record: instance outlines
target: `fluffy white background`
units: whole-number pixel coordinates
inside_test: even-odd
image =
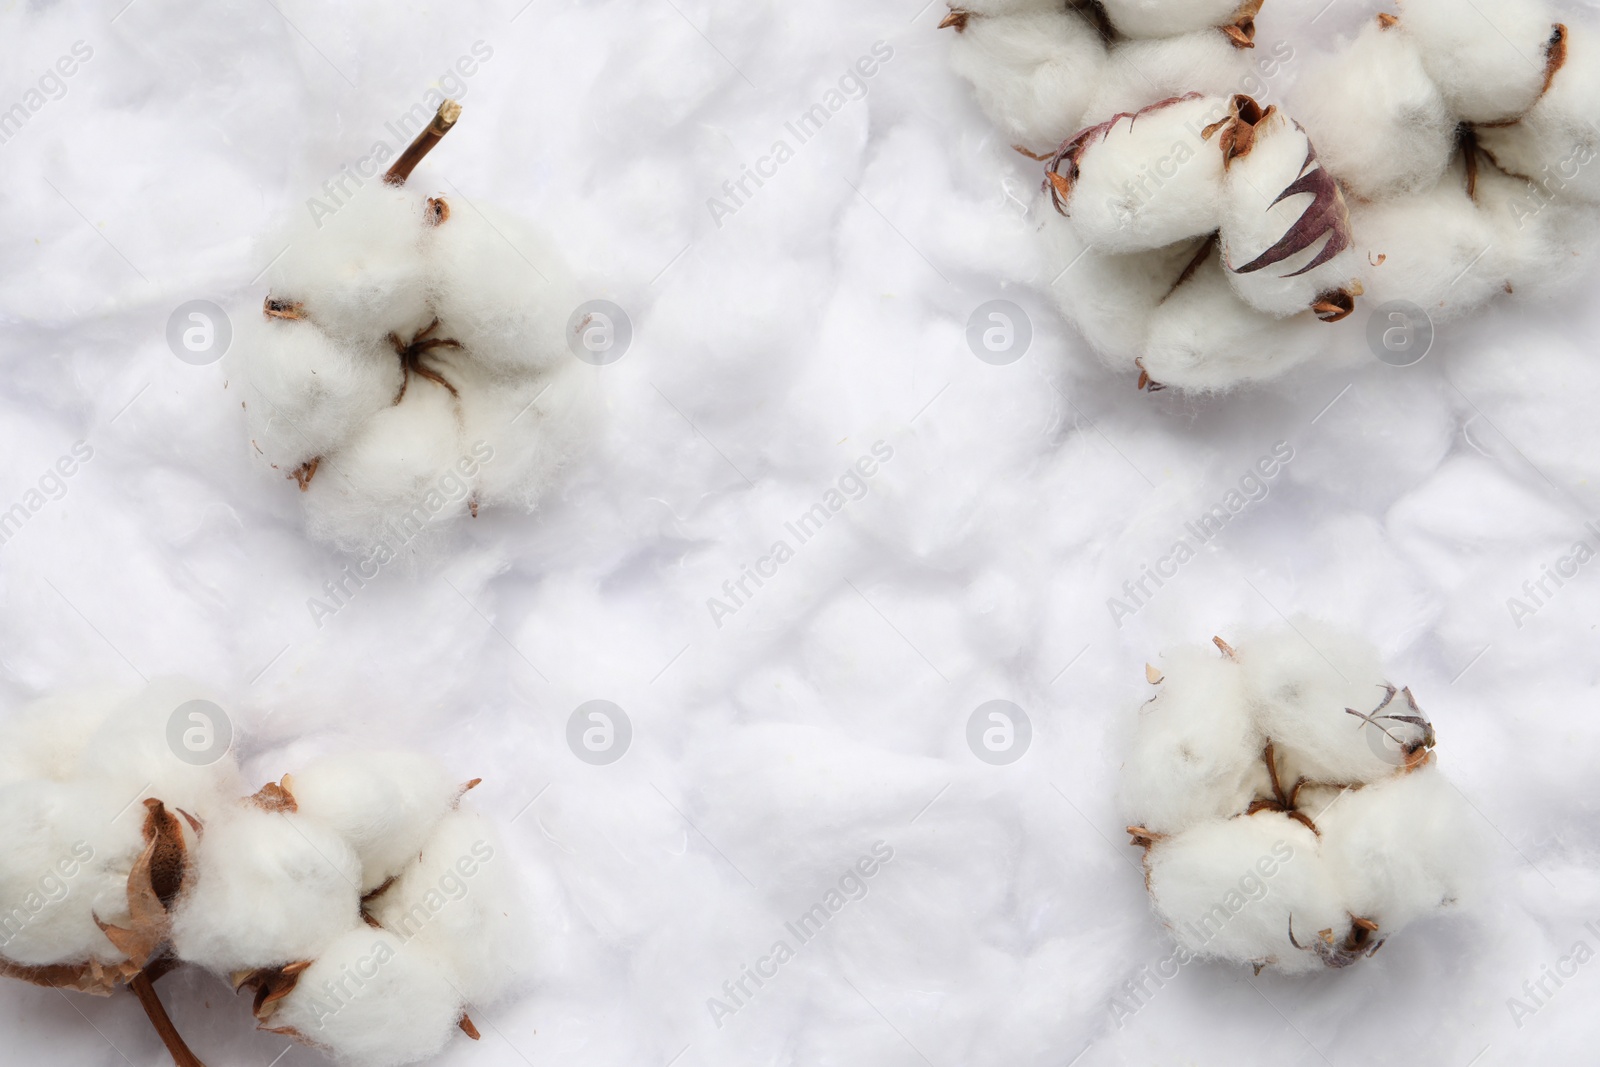
[[[1039,172],[994,136],[946,64],[941,5],[915,0],[649,0],[343,4],[11,3],[0,19],[6,108],[79,39],[95,56],[3,146],[0,507],[8,507],[80,438],[96,455],[0,552],[0,682],[5,706],[90,679],[193,673],[231,694],[250,777],[265,782],[321,750],[362,744],[426,748],[484,782],[478,803],[505,821],[540,895],[538,984],[524,1000],[476,1015],[485,1040],[455,1043],[440,1063],[491,1065],[1325,1063],[1511,1064],[1589,1059],[1600,964],[1591,963],[1519,1030],[1504,1003],[1600,920],[1594,574],[1586,571],[1518,630],[1505,601],[1569,546],[1599,509],[1594,310],[1517,305],[1441,334],[1432,356],[1404,371],[1379,364],[1201,404],[1102,372],[1048,308],[1024,212]],[[630,311],[638,340],[622,362],[593,370],[611,419],[564,487],[535,517],[486,512],[447,557],[415,576],[387,572],[319,630],[305,604],[347,561],[303,538],[294,487],[253,470],[221,368],[184,365],[163,340],[169,312],[196,296],[256,307],[269,258],[254,238],[370,144],[478,39],[495,54],[467,84],[465,117],[411,183],[502,204],[548,226],[600,296]],[[1437,723],[1442,765],[1493,829],[1482,894],[1448,918],[1416,924],[1360,968],[1298,981],[1192,964],[1119,1029],[1108,1006],[1124,982],[1169,953],[1111,801],[1124,725],[1158,648],[1299,612],[1368,631]],[[5,1064],[164,1062],[131,996],[99,1001],[0,985]],[[1133,619],[1114,627],[1105,600],[1281,440],[1296,452],[1267,499],[1241,516]],[[879,438],[896,454],[854,503],[719,630],[704,604]],[[896,858],[749,1006],[717,1029],[705,1004],[880,838]],[[869,89],[719,230],[705,203],[880,39],[896,51]],[[161,985],[180,1025],[211,1064],[272,1064],[285,1039],[251,1032],[247,1005],[214,980],[178,974]],[[1033,351],[1007,368],[975,360],[962,336],[971,309],[1002,294],[1034,312]],[[963,739],[970,711],[994,697],[1018,701],[1037,727],[1031,752],[1009,768],[980,764]],[[634,721],[633,750],[609,768],[580,763],[563,742],[567,715],[592,698],[616,700]],[[1346,32],[1374,11],[1359,0],[1301,0],[1269,0],[1257,40]],[[282,1067],[322,1062],[295,1046]]]

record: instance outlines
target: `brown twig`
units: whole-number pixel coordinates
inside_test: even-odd
[[[152,1025],[162,1040],[177,1067],[205,1067],[204,1063],[190,1050],[167,1013],[158,996],[147,972],[141,972],[128,982],[128,986],[134,992]]]
[[[459,118],[462,108],[458,102],[446,99],[440,106],[433,120],[423,129],[384,175],[385,183],[391,185],[403,185],[420,162],[450,130]]]

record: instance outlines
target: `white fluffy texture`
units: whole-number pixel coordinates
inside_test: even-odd
[[[1241,643],[1237,651],[1262,730],[1275,744],[1287,762],[1285,788],[1298,776],[1326,783],[1348,784],[1365,783],[1390,775],[1396,767],[1383,748],[1369,744],[1372,729],[1346,713],[1346,708],[1369,713],[1384,699],[1387,680],[1375,650],[1364,640],[1320,623],[1306,621]],[[1401,727],[1407,737],[1415,737],[1412,727]],[[1391,703],[1387,713],[1400,711],[1399,705]]]
[[[371,891],[414,861],[426,840],[447,813],[464,783],[454,782],[438,762],[424,755],[405,752],[355,752],[324,757],[293,774],[290,787],[301,814],[329,826],[350,843],[361,861],[361,891]]]
[[[1578,199],[1591,204],[1600,199],[1600,134],[1593,119],[1600,114],[1600,60],[1595,56],[1600,43],[1590,25],[1579,24],[1569,33],[1567,61],[1548,89],[1518,122],[1502,126],[1487,126],[1478,130],[1479,143],[1507,170],[1533,180],[1541,189],[1540,198]]]
[[[492,824],[479,813],[466,810],[451,813],[438,825],[421,850],[420,859],[375,901],[374,917],[399,938],[436,956],[449,965],[452,983],[470,1005],[488,1004],[498,1000],[529,975],[538,946],[529,943],[523,928],[504,923],[503,916],[522,913],[528,908],[513,863]]]
[[[1423,64],[1413,38],[1372,21],[1365,26],[1350,45],[1335,55],[1320,57],[1296,83],[1292,95],[1294,116],[1315,134],[1319,160],[1356,196],[1369,199],[1419,193],[1436,185],[1456,148],[1457,120]]]
[[[1402,0],[1400,28],[1412,38],[1428,71],[1454,112],[1467,123],[1492,123],[1517,118],[1534,105],[1544,82],[1545,50],[1557,21],[1552,7],[1543,0],[1495,0],[1494,4],[1466,0]]]
[[[1108,254],[1086,244],[1072,226],[1054,225],[1046,215],[1040,238],[1049,260],[1060,264],[1052,289],[1069,320],[1090,341],[1096,352],[1107,353],[1142,349],[1151,327],[1151,316],[1171,288],[1171,279],[1177,277],[1196,253],[1197,242],[1184,242],[1161,249],[1125,254]],[[1047,196],[1041,198],[1041,209],[1053,215]]]
[[[362,1067],[393,1067],[430,1059],[456,1035],[463,1004],[438,961],[416,945],[406,945],[388,932],[364,926],[333,941],[302,975],[293,992],[281,1001],[272,1025],[292,1027],[312,1041],[334,1050],[338,1061]]]
[[[1379,924],[1374,939],[1388,938],[1416,919],[1459,901],[1482,847],[1465,802],[1422,747],[1423,727],[1395,720],[1365,723],[1345,711],[1374,712],[1388,690],[1375,650],[1358,638],[1304,618],[1290,626],[1247,636],[1231,651],[1186,647],[1162,657],[1161,692],[1140,710],[1123,769],[1121,804],[1133,823],[1154,836],[1145,858],[1151,901],[1182,947],[1197,955],[1270,965],[1293,975],[1327,966],[1312,940],[1331,929],[1326,945],[1343,946],[1357,917]],[[1402,691],[1389,701],[1382,714],[1425,716]],[[1280,810],[1249,810],[1256,803],[1288,800],[1318,831]],[[1283,797],[1275,793],[1265,757],[1269,742]],[[1417,745],[1419,759],[1408,760],[1400,744]],[[1300,946],[1288,940],[1291,915]],[[1391,732],[1394,744],[1380,738],[1379,725]]]
[[[209,687],[184,678],[158,678],[110,708],[104,720],[86,742],[79,759],[76,776],[122,792],[127,797],[155,797],[171,808],[197,812],[244,791],[232,748],[212,763],[196,765],[178,757],[169,738],[169,725],[177,708],[193,700],[209,700],[220,707],[226,703],[215,700],[216,693]]]
[[[476,507],[504,505],[528,511],[543,496],[584,435],[590,403],[564,333],[579,302],[564,263],[546,237],[507,213],[450,194],[448,217],[436,226],[426,221],[427,197],[414,180],[398,189],[373,178],[330,214],[301,212],[265,245],[290,249],[266,274],[273,299],[304,303],[304,319],[277,319],[245,307],[239,310],[240,333],[227,359],[243,395],[253,455],[284,479],[307,463],[318,463],[303,497],[310,534],[349,550],[415,560],[442,541],[449,526]],[[461,347],[435,347],[422,355],[421,364],[459,393],[416,373],[405,375],[390,336],[409,344],[438,319],[429,337],[457,341]],[[464,135],[441,141],[441,152]]]
[[[1177,833],[1200,821],[1226,818],[1244,809],[1262,788],[1265,771],[1258,759],[1265,742],[1254,719],[1239,664],[1202,648],[1181,648],[1162,658],[1158,668],[1165,676],[1154,697],[1139,709],[1136,730],[1124,768],[1121,790],[1124,807],[1136,800],[1142,825],[1156,833]]]
[[[1308,135],[1280,111],[1274,110],[1257,125],[1254,145],[1249,153],[1235,160],[1227,172],[1220,238],[1229,279],[1240,296],[1256,310],[1281,318],[1302,313],[1322,294],[1332,291],[1354,291],[1359,259],[1354,249],[1348,248],[1314,268],[1307,269],[1323,251],[1332,234],[1277,263],[1248,272],[1241,270],[1275,246],[1314,204],[1313,193],[1300,193],[1280,199],[1282,193],[1319,167]]]
[[[1219,98],[1198,98],[1116,118],[1106,130],[1087,133],[1078,162],[1078,175],[1065,202],[1065,214],[1081,239],[1105,252],[1132,252],[1161,247],[1215,231],[1220,223],[1223,195],[1223,156],[1202,132],[1226,112],[1226,102]]]
[[[115,792],[91,782],[38,782],[0,785],[0,819],[7,828],[7,845],[0,853],[0,957],[24,965],[72,964],[92,959],[111,964],[124,958],[98,927],[95,916],[115,925],[128,922],[127,875],[144,847],[142,832],[146,808]]]
[[[1134,111],[1167,98],[1195,92],[1210,96],[1224,96],[1248,91],[1252,84],[1252,51],[1237,48],[1230,39],[1213,30],[1157,39],[1121,41],[1113,45],[1085,114],[1091,121],[1100,121],[1114,114]]]
[[[180,898],[173,912],[173,945],[180,957],[222,974],[313,959],[337,936],[360,925],[360,863],[351,847],[336,832],[301,815],[238,805],[209,819],[191,858],[195,880],[192,888]]]
[[[1504,279],[1495,269],[1498,262],[1493,249],[1499,238],[1491,218],[1468,197],[1459,165],[1428,191],[1351,207],[1352,228],[1359,235],[1358,246],[1366,250],[1368,262],[1363,272],[1366,302],[1376,307],[1397,299],[1419,305],[1439,324],[1475,311],[1504,290]]]
[[[1241,0],[1103,0],[1103,5],[1115,28],[1122,33],[1134,37],[1165,37],[1233,23],[1242,5]]]
[[[115,706],[123,702],[130,693],[122,686],[102,685],[73,692],[46,696],[16,711],[0,724],[0,784],[37,779],[64,781],[74,776],[81,751]]]
[[[980,104],[1010,142],[1041,154],[1050,151],[1082,127],[1081,120],[1106,68],[1106,47],[1098,32],[1084,17],[1057,4],[1048,10],[1028,10],[1006,15],[974,14],[949,46],[952,69],[972,83]]]
[[[20,4],[0,13],[0,42],[19,79],[81,37],[96,57],[5,146],[6,190],[0,439],[7,505],[79,437],[96,458],[0,549],[0,722],[38,694],[98,676],[138,684],[135,671],[196,673],[249,693],[250,789],[331,749],[380,745],[429,752],[482,784],[465,802],[493,815],[538,888],[535,992],[490,1010],[481,1044],[458,1036],[440,1062],[468,1067],[615,1067],[728,1064],[922,1064],[873,1004],[939,1066],[1183,1064],[1431,1063],[1583,1063],[1592,1057],[1591,964],[1519,1030],[1504,1004],[1582,938],[1600,897],[1591,783],[1600,750],[1589,568],[1517,629],[1505,601],[1574,541],[1600,505],[1600,430],[1580,398],[1600,391],[1593,295],[1533,311],[1507,300],[1407,370],[1376,364],[1351,321],[1360,365],[1196,402],[1170,391],[1139,398],[1032,289],[1050,284],[1022,205],[1042,176],[987,123],[947,63],[941,8],[821,0],[805,5],[726,0],[679,6],[762,91],[754,91],[665,3],[539,4],[507,26],[514,4],[281,6],[362,89],[356,92],[273,11],[197,4],[177,20],[139,0],[109,27],[105,8]],[[386,574],[318,630],[304,604],[338,569],[303,533],[296,501],[253,485],[221,369],[179,365],[160,336],[172,308],[228,278],[242,286],[266,266],[250,239],[345,162],[464,51],[476,24],[495,54],[471,80],[464,120],[497,132],[494,145],[446,144],[423,166],[554,231],[573,259],[613,280],[641,332],[634,354],[600,371],[613,417],[541,522],[495,513],[474,523],[445,583]],[[1439,921],[1418,922],[1355,971],[1303,983],[1212,965],[1186,967],[1119,1022],[1109,1010],[1127,982],[1171,953],[1112,803],[1119,760],[1106,710],[1140,698],[1153,650],[1279,619],[1275,610],[1325,614],[1372,637],[1439,726],[1442,767],[1482,814],[1486,892]],[[879,38],[896,50],[880,77],[719,231],[704,203]],[[880,436],[895,458],[719,630],[704,604]],[[880,837],[896,857],[721,1030],[704,1006]],[[1295,459],[1136,615],[1115,626],[1104,604],[1281,439]],[[243,1001],[212,977],[178,973],[158,988],[207,1063],[268,1064],[288,1042],[251,1029]],[[53,992],[0,981],[8,1063],[123,1063]],[[977,363],[961,336],[972,307],[995,294],[1017,300],[1034,319],[1033,349],[1009,368]],[[634,748],[610,768],[581,764],[560,740],[572,709],[604,696],[633,716]],[[1008,768],[980,764],[962,738],[968,715],[995,696],[1021,703],[1036,727],[1028,754]],[[1299,65],[1371,10],[1323,3],[1268,0],[1258,41],[1293,37]],[[129,1001],[76,1001],[139,1064],[163,1056]],[[49,177],[150,280],[132,271],[40,178]],[[296,1049],[278,1067],[311,1067],[319,1055]],[[885,215],[955,286],[900,242]]]
[[[1247,381],[1264,381],[1281,375],[1324,352],[1333,337],[1329,326],[1306,314],[1281,319],[1256,310],[1239,297],[1230,272],[1223,265],[1218,251],[1213,248],[1189,279],[1163,299],[1150,318],[1150,332],[1139,364],[1158,382],[1193,392],[1221,392]],[[1169,289],[1181,274],[1174,272],[1167,284]]]
[[[1206,824],[1153,845],[1146,859],[1151,897],[1158,913],[1171,930],[1175,941],[1194,955],[1236,962],[1265,963],[1284,974],[1305,974],[1322,970],[1325,965],[1313,952],[1297,949],[1289,934],[1292,919],[1295,941],[1304,946],[1323,929],[1331,929],[1341,941],[1352,924],[1338,885],[1322,857],[1318,839],[1309,828],[1276,812],[1262,812]],[[1262,861],[1270,863],[1271,877],[1263,877]]]
[[[1324,836],[1322,852],[1332,878],[1340,884],[1351,911],[1374,918],[1382,930],[1397,929],[1444,906],[1456,904],[1474,886],[1471,881],[1474,858],[1485,846],[1480,830],[1458,792],[1435,763],[1344,794],[1317,819]]]

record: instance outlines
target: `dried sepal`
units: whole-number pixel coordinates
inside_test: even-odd
[[[313,961],[298,961],[278,967],[262,968],[244,972],[239,972],[232,976],[235,992],[250,988],[254,995],[252,1009],[254,1017],[260,1022],[268,1021],[276,1011],[279,1002],[292,993],[297,985],[301,974],[311,966]]]
[[[468,1014],[464,1012],[457,1024],[459,1029],[468,1037],[472,1040],[477,1041],[481,1040],[481,1035]]]
[[[387,339],[400,359],[402,371],[402,384],[392,403],[397,406],[405,396],[411,375],[416,375],[443,387],[454,397],[460,398],[457,389],[439,373],[423,365],[422,359],[437,348],[462,349],[461,343],[455,339],[434,337],[434,331],[440,327],[440,320],[436,315],[432,321],[408,342],[404,341],[395,333],[391,332]]]
[[[11,978],[41,987],[75,991],[98,997],[109,997],[119,985],[126,984],[139,969],[127,963],[106,965],[94,960],[83,963],[34,966],[22,965],[0,958],[0,977]]]
[[[1553,26],[1552,33],[1545,47],[1545,68],[1544,77],[1540,93],[1541,97],[1550,90],[1556,76],[1563,68],[1568,57],[1569,39],[1569,31],[1564,24],[1557,23]]]
[[[1220,133],[1218,145],[1223,155],[1225,169],[1233,160],[1247,155],[1253,147],[1257,130],[1262,123],[1276,112],[1275,106],[1262,107],[1253,97],[1245,94],[1236,94],[1230,100],[1229,115],[1202,130],[1202,139],[1209,141],[1214,134]]]
[[[1400,21],[1399,17],[1390,13],[1379,13],[1377,16],[1378,23],[1381,29],[1386,31],[1395,27]]]
[[[1311,939],[1309,944],[1302,945],[1295,936],[1293,929],[1293,917],[1289,918],[1288,933],[1290,942],[1298,949],[1314,952],[1328,968],[1341,969],[1375,955],[1385,941],[1374,937],[1379,928],[1378,923],[1368,918],[1351,915],[1351,930],[1342,941],[1336,939],[1334,932],[1331,928],[1320,931]]]
[[[1235,14],[1234,21],[1219,28],[1237,49],[1254,49],[1255,19],[1265,0],[1245,0]]]
[[[298,805],[291,790],[292,782],[291,776],[285,775],[280,783],[268,782],[257,792],[246,801],[263,811],[293,813],[298,812]]]
[[[1309,193],[1313,198],[1311,203],[1280,240],[1249,263],[1232,270],[1239,274],[1248,274],[1276,264],[1310,248],[1326,237],[1323,247],[1306,265],[1283,277],[1294,277],[1305,274],[1327,262],[1352,245],[1352,234],[1347,204],[1336,180],[1317,160],[1315,147],[1308,142],[1306,158],[1299,177],[1279,194],[1270,206],[1274,206],[1293,196]]]
[[[952,7],[949,12],[939,24],[938,29],[953,28],[958,32],[964,32],[972,16],[972,13],[958,8]]]
[[[293,470],[289,476],[295,480],[301,492],[307,492],[311,483],[321,463],[321,457],[314,457]]]
[[[135,970],[142,970],[156,957],[167,941],[171,928],[169,909],[192,876],[187,861],[187,849],[177,817],[167,810],[160,800],[150,799],[145,802],[147,811],[144,833],[147,843],[128,875],[126,893],[130,923],[125,927],[107,923],[94,915],[95,922],[113,945],[126,956]]]
[[[1160,685],[1164,680],[1164,676],[1161,671],[1152,665],[1147,663],[1145,667],[1146,680],[1152,685]]]
[[[299,302],[280,300],[269,295],[264,299],[263,312],[267,317],[294,320],[306,319],[303,303]]]
[[[1346,289],[1332,290],[1319,294],[1313,304],[1311,309],[1319,320],[1329,323],[1341,321],[1353,313],[1360,291],[1358,286]]]

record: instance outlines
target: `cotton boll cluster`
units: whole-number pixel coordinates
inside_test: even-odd
[[[531,509],[574,450],[584,427],[586,406],[577,363],[567,346],[566,323],[577,304],[561,257],[542,234],[489,206],[409,190],[402,184],[418,159],[454,122],[460,108],[450,102],[382,181],[364,184],[336,207],[300,214],[272,244],[285,250],[266,273],[270,290],[261,313],[244,313],[230,359],[230,379],[241,387],[253,455],[302,489],[309,532],[349,550],[413,556],[455,521],[491,506]]]
[[[3,738],[19,742],[0,785],[0,815],[12,831],[0,868],[0,974],[51,987],[109,996],[120,984],[133,988],[178,1064],[197,1064],[160,1004],[152,984],[180,965],[198,966],[252,995],[260,1024],[365,1067],[408,1064],[440,1050],[459,1030],[476,1039],[467,1006],[497,1000],[525,978],[532,949],[517,919],[524,909],[519,881],[490,821],[461,805],[476,781],[462,784],[431,758],[396,751],[331,755],[244,798],[238,769],[227,750],[199,760],[172,733],[193,706],[200,687],[169,679],[130,696],[102,690],[44,701],[7,720]]]
[[[1355,637],[1304,621],[1295,627],[1254,635],[1237,646],[1176,649],[1146,671],[1159,692],[1139,710],[1124,768],[1119,801],[1134,822],[1128,831],[1145,851],[1146,882],[1154,908],[1185,952],[1298,974],[1352,964],[1375,953],[1387,937],[1459,898],[1467,886],[1475,835],[1464,801],[1436,767],[1434,729],[1410,692],[1387,683],[1375,651]]]
[[[1325,164],[1352,195],[1352,227],[1367,295],[1378,304],[1401,299],[1422,308],[1437,321],[1460,317],[1505,294],[1544,290],[1561,282],[1591,255],[1600,213],[1593,167],[1600,139],[1589,119],[1600,106],[1600,67],[1595,24],[1563,25],[1543,0],[1518,0],[1486,7],[1463,0],[1403,0],[1399,16],[1385,15],[1362,31],[1350,45],[1295,87],[1291,103],[1319,143]]]
[[[1088,128],[1066,143],[1048,163],[1042,203],[1047,248],[1091,248],[1116,275],[1145,274],[1125,308],[1138,316],[1125,324],[1117,344],[1096,346],[1113,365],[1135,364],[1141,370],[1141,383],[1207,391],[1275,376],[1325,350],[1334,335],[1326,324],[1345,319],[1362,289],[1345,200],[1333,176],[1323,168],[1306,132],[1274,107],[1261,107],[1251,96],[1211,97],[1187,93]],[[1079,264],[1056,256],[1056,297],[1070,319],[1081,320],[1080,282],[1060,284]],[[1069,229],[1070,240],[1054,235]]]
[[[1588,260],[1600,230],[1600,135],[1591,119],[1600,109],[1600,53],[1595,27],[1559,24],[1546,0],[1516,0],[1487,9],[1471,0],[1402,0],[1400,15],[1383,13],[1294,80],[1285,107],[1258,104],[1251,53],[1262,2],[1115,0],[1093,5],[975,2],[954,8],[946,23],[960,30],[951,61],[975,86],[985,110],[1031,156],[1042,149],[1029,137],[1068,131],[1048,161],[1039,209],[1052,294],[1111,367],[1138,369],[1141,385],[1211,392],[1274,378],[1303,363],[1364,357],[1367,344],[1345,320],[1364,296],[1374,308],[1395,301],[1417,306],[1438,322],[1469,313],[1506,294],[1550,289]],[[1105,52],[1084,60],[1023,27],[1029,18],[1096,30]],[[1010,32],[1029,48],[1001,56],[983,43]],[[1057,93],[1035,92],[1047,70]]]
[[[955,71],[972,84],[984,111],[1018,149],[1041,157],[1098,117],[1139,108],[1169,96],[1192,91],[1226,94],[1239,88],[1251,73],[1250,61],[1243,51],[1251,46],[1259,0],[1207,0],[1203,3],[1145,2],[1138,0],[1113,5],[1085,0],[951,0],[950,13],[940,25],[958,31],[950,56]]]

